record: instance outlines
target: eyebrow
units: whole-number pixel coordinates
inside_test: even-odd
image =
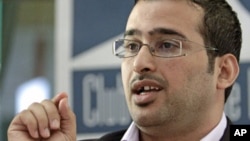
[[[148,32],[149,35],[153,36],[155,34],[170,35],[175,35],[180,37],[186,39],[186,36],[183,34],[177,31],[172,29],[164,28],[158,27],[160,28],[155,28],[151,31]],[[124,36],[124,37],[128,36],[132,36],[136,35],[138,36],[142,36],[142,31],[141,31],[137,29],[132,29],[125,31]]]
[[[140,36],[142,35],[142,32],[140,30],[136,29],[132,29],[125,31],[124,36],[124,37],[129,36],[137,35]]]

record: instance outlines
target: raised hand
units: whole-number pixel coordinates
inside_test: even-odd
[[[23,111],[14,117],[8,129],[8,141],[42,141],[40,140],[47,141],[76,141],[76,122],[75,115],[69,106],[68,101],[68,97],[65,93],[61,93],[55,97],[51,100],[45,100],[40,103],[34,103],[28,107],[28,109]]]

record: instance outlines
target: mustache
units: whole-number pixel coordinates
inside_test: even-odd
[[[140,75],[136,75],[131,81],[130,85],[133,86],[131,85],[137,81],[148,80],[152,80],[157,82],[162,85],[163,88],[168,87],[168,81],[165,80],[157,76],[150,74],[144,74]]]

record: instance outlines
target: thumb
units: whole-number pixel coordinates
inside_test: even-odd
[[[72,117],[73,115],[71,114],[74,114],[69,105],[68,99],[67,97],[62,99],[59,101],[58,107],[60,115],[62,119],[60,120],[70,120],[74,117]]]
[[[68,102],[68,97],[66,97],[62,98],[59,102],[58,109],[59,109],[59,113],[61,117],[61,130],[68,135],[70,135],[67,137],[75,137],[76,135],[76,120],[75,115],[71,109]]]

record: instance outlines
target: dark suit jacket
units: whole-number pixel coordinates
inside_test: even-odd
[[[127,130],[123,130],[115,132],[114,132],[107,134],[102,137],[98,139],[80,140],[83,141],[120,141],[126,131]],[[227,117],[227,126],[221,139],[219,140],[222,141],[230,141],[230,126],[232,123]]]

